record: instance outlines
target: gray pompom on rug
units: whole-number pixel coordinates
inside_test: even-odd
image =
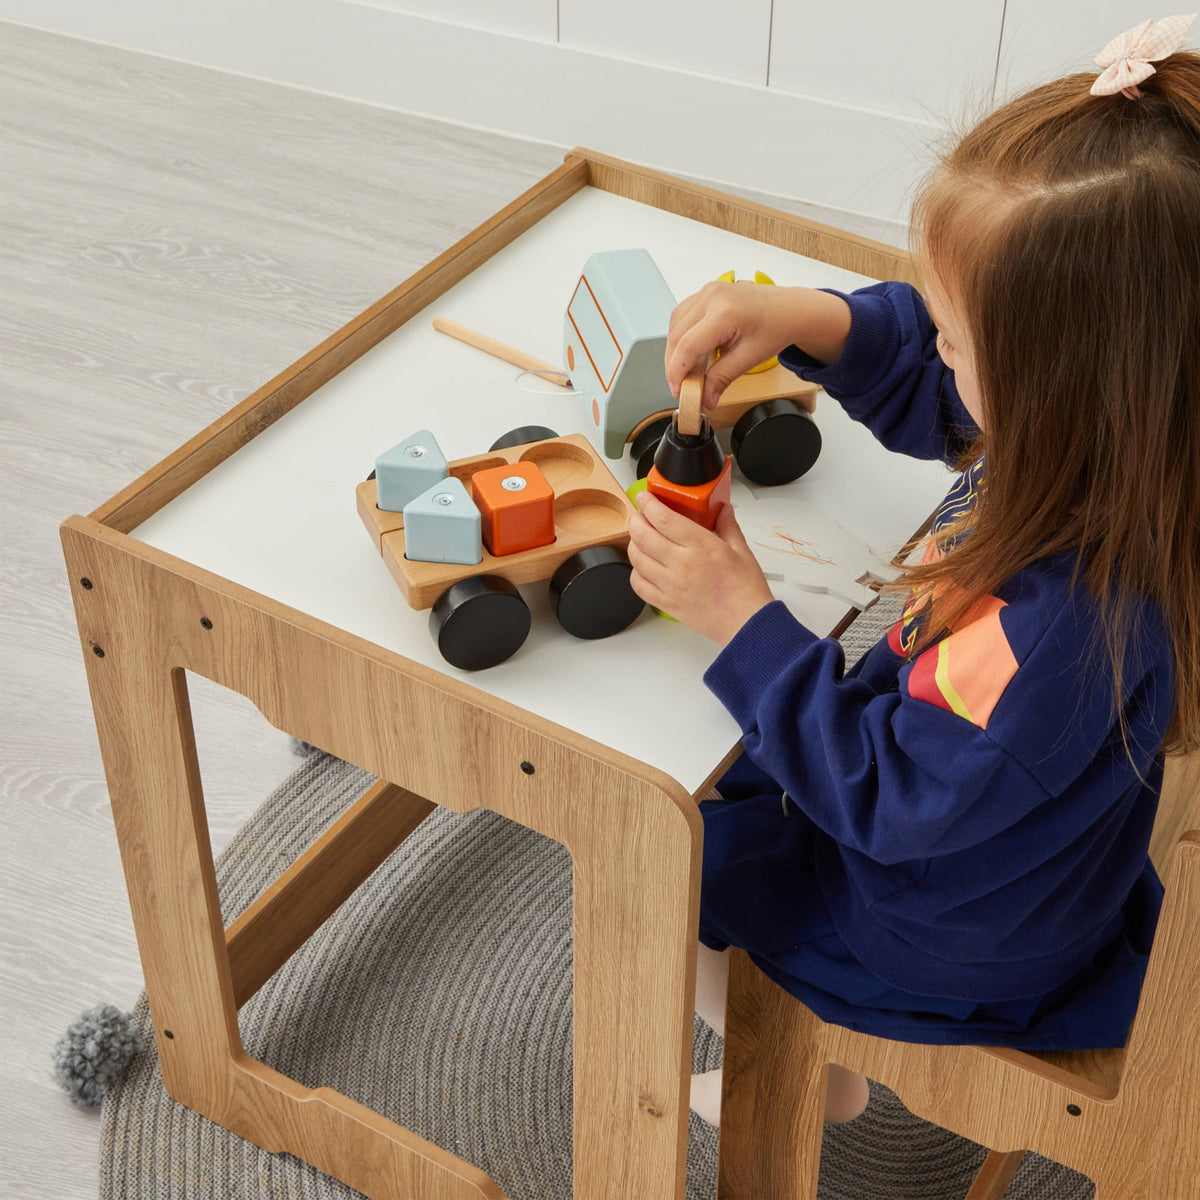
[[[80,1108],[95,1108],[101,1104],[111,1084],[122,1074],[141,1043],[133,1028],[131,1015],[107,1003],[85,1011],[56,1043],[53,1054],[55,1080]]]
[[[331,1086],[485,1169],[512,1200],[565,1200],[571,1195],[571,876],[569,856],[561,846],[494,813],[435,811],[238,1014],[246,1051],[309,1086]],[[144,995],[133,1012],[131,1031],[144,1048],[112,1083],[102,1109],[101,1200],[354,1200],[359,1194],[290,1156],[266,1153],[168,1099],[163,1089]],[[982,1148],[911,1116],[891,1093],[873,1085],[871,1105],[859,1120],[825,1131],[820,1200],[962,1200],[984,1155]],[[229,922],[373,781],[364,771],[315,751],[240,830],[216,863],[224,917]],[[1085,1177],[1030,1155],[1007,1193],[1009,1200],[1088,1200],[1094,1191]],[[716,1188],[717,1130],[691,1116],[687,1200],[713,1200]],[[846,642],[850,661],[890,623],[892,606],[879,605]],[[696,1071],[720,1065],[720,1040],[697,1019],[693,1058]]]

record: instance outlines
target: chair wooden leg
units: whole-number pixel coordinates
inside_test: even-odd
[[[718,1197],[722,1200],[816,1200],[828,1068],[813,1036],[819,1025],[802,1006],[759,971],[741,950],[731,953],[723,1070],[723,1097],[720,1132]]]
[[[1023,1161],[1026,1151],[1020,1150],[1011,1152],[990,1151],[964,1200],[1001,1200]]]

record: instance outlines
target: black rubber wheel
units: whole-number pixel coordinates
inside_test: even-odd
[[[504,434],[489,447],[489,452],[510,448],[560,436],[557,432],[547,427],[538,425],[531,425],[516,428]]]
[[[431,633],[444,659],[457,668],[472,671],[492,667],[512,656],[525,641],[531,627],[531,617],[527,606],[514,585],[502,577],[491,575],[479,575],[454,583],[441,595],[430,610],[429,623]]]
[[[631,460],[634,463],[638,478],[645,478],[654,462],[655,454],[662,437],[671,424],[672,417],[668,415],[656,420],[649,424],[633,439],[630,450]]]
[[[817,460],[821,447],[821,436],[819,428],[809,413],[792,400],[777,398],[758,405],[744,413],[733,428],[730,445],[735,459],[743,475],[754,483],[773,486],[791,482],[807,472]]]
[[[632,568],[624,551],[613,546],[597,546],[580,551],[565,561],[554,574],[549,584],[549,598],[558,621],[566,631],[578,638],[593,639],[608,637],[627,628],[644,609],[644,601],[633,592],[629,580]]]

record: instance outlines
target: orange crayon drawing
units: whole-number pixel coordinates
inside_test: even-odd
[[[765,542],[755,541],[753,545],[783,553],[821,565],[836,566],[835,560],[822,557],[818,554],[809,552],[801,547],[812,547],[813,543],[800,539],[779,525],[773,527],[771,531],[775,537],[787,545],[782,546]]]

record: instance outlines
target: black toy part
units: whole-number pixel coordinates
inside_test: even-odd
[[[791,482],[807,472],[818,459],[822,442],[819,427],[808,412],[792,400],[777,398],[757,405],[744,413],[733,427],[730,446],[740,471],[751,482],[766,486],[777,486]]]
[[[538,425],[530,425],[513,429],[502,435],[489,447],[489,453],[547,439],[556,438],[560,436],[557,432],[547,427]]]
[[[635,467],[637,479],[645,478],[654,464],[655,454],[663,435],[672,422],[672,416],[668,415],[655,420],[642,429],[632,441],[630,450],[631,460]]]
[[[576,638],[590,639],[608,637],[628,627],[644,609],[644,603],[630,587],[631,565],[624,551],[615,547],[602,545],[584,549],[568,558],[557,570],[550,581],[549,594],[551,605],[561,626]]]
[[[676,415],[664,433],[654,456],[654,465],[665,479],[680,486],[700,486],[718,477],[725,466],[725,455],[707,419],[702,417],[700,433],[693,435],[679,433]]]
[[[516,586],[504,578],[493,575],[478,575],[456,582],[446,589],[431,608],[429,619],[430,631],[444,660],[463,670],[473,671],[495,666],[512,656],[525,641],[531,627],[531,615]]]

